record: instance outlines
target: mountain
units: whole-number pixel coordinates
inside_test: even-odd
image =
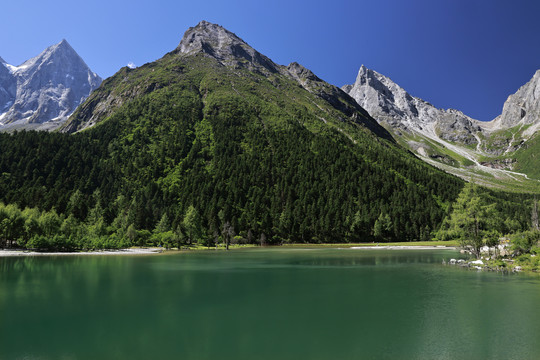
[[[216,24],[202,21],[195,27],[189,28],[175,50],[168,55],[177,59],[188,59],[201,55],[205,58],[210,58],[216,61],[219,66],[233,69],[244,70],[260,75],[272,81],[285,77],[293,81],[311,93],[331,103],[333,108],[341,112],[341,116],[352,117],[353,121],[369,129],[381,137],[391,140],[391,135],[377,124],[375,120],[360,106],[336,86],[328,84],[317,77],[309,70],[294,61],[288,66],[278,65],[254,49],[235,34]],[[109,91],[113,82],[121,81],[132,69],[124,68],[114,78],[108,79],[106,84],[82,106],[68,121],[61,131],[70,133],[89,127],[106,118],[116,109],[125,103],[125,97],[117,96],[117,90]],[[138,85],[129,96],[138,96],[145,92],[152,91],[159,85],[153,82]]]
[[[482,130],[478,121],[470,118],[459,111],[451,109],[446,110],[437,108],[422,99],[412,96],[402,88],[387,77],[367,68],[362,65],[354,84],[342,88],[374,117],[396,131],[402,131],[410,133],[419,133],[429,137],[471,145],[475,145],[479,142],[475,135]]]
[[[46,49],[39,55],[26,61],[18,66],[9,65],[4,60],[0,66],[0,130],[23,128],[52,129],[63,123],[75,109],[102,81],[100,77],[90,70],[85,63],[65,39],[61,42]]]
[[[216,24],[202,22],[188,30],[176,48],[158,60],[132,69],[125,67],[103,82],[76,110],[58,132],[0,134],[0,202],[17,204],[20,208],[39,206],[93,224],[101,224],[97,232],[145,243],[152,231],[171,232],[189,241],[236,235],[238,240],[252,243],[377,241],[426,239],[438,227],[463,185],[463,181],[424,163],[402,147],[353,99],[340,89],[327,83],[299,64],[279,65],[260,53],[233,33]]]
[[[524,169],[516,153],[529,139],[534,138],[540,124],[538,96],[540,92],[538,84],[540,72],[536,73],[532,80],[508,98],[499,117],[489,122],[477,121],[455,109],[440,109],[421,99],[411,95],[389,78],[362,65],[354,84],[341,87],[387,129],[392,133],[397,140],[424,160],[449,172],[466,179],[473,178],[482,184],[496,187],[528,189],[538,187],[537,181],[528,179],[535,171],[517,172]]]
[[[531,135],[539,129],[540,125],[540,70],[537,70],[532,79],[518,90],[515,94],[509,96],[503,107],[502,114],[493,120],[492,128],[509,128],[518,125],[532,125],[527,133]]]

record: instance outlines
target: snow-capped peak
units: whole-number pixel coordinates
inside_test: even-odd
[[[41,124],[59,118],[66,119],[75,109],[101,82],[101,78],[91,71],[85,63],[65,39],[60,42],[47,48],[38,55],[17,66],[3,63],[7,71],[0,72],[0,88],[6,91],[0,91],[0,111],[6,111],[2,119],[5,126],[0,126],[1,129],[15,124],[20,125]]]

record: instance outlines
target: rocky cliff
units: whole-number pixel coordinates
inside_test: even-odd
[[[523,135],[527,137],[534,134],[540,128],[540,70],[537,70],[532,79],[524,85],[515,93],[509,96],[504,105],[501,115],[495,118],[490,126],[493,129],[500,129],[509,128],[518,125],[531,125]]]
[[[421,99],[412,96],[389,78],[373,70],[368,69],[362,64],[354,85],[345,85],[342,89],[352,97],[377,120],[393,129],[399,134],[402,132],[419,133],[431,138],[439,137],[444,140],[462,143],[468,145],[476,145],[478,141],[476,134],[483,131],[478,122],[455,109],[440,109]]]

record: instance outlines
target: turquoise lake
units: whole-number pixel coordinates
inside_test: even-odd
[[[450,250],[380,250],[256,248],[230,251],[215,251],[139,256],[49,256],[0,258],[0,359],[389,359],[540,359],[540,277],[523,274],[507,274],[472,271],[441,264],[443,259],[459,258],[461,254]]]

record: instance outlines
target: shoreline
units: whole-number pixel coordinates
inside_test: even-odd
[[[14,250],[0,249],[0,258],[5,257],[42,256],[98,256],[103,255],[107,256],[112,255],[152,255],[161,254],[182,253],[191,251],[226,250],[221,248],[217,249],[213,248],[196,249],[166,250],[162,248],[153,247],[151,248],[134,248],[114,250],[79,251],[80,252],[43,252],[28,250]],[[454,246],[449,246],[435,245],[431,246],[421,245],[371,245],[349,246],[341,246],[345,244],[326,244],[319,246],[312,244],[295,244],[295,245],[270,246],[268,247],[298,249],[329,249],[370,250],[459,250]],[[239,249],[236,247],[232,247],[230,250]]]
[[[394,246],[390,245],[386,246],[356,246],[350,247],[347,249],[362,250],[368,249],[371,250],[457,250],[457,247],[449,246]]]
[[[164,252],[162,248],[129,248],[131,249],[109,250],[88,251],[74,252],[42,252],[26,250],[8,250],[0,249],[0,257],[9,257],[32,256],[69,256],[114,255],[139,255],[160,254]]]

